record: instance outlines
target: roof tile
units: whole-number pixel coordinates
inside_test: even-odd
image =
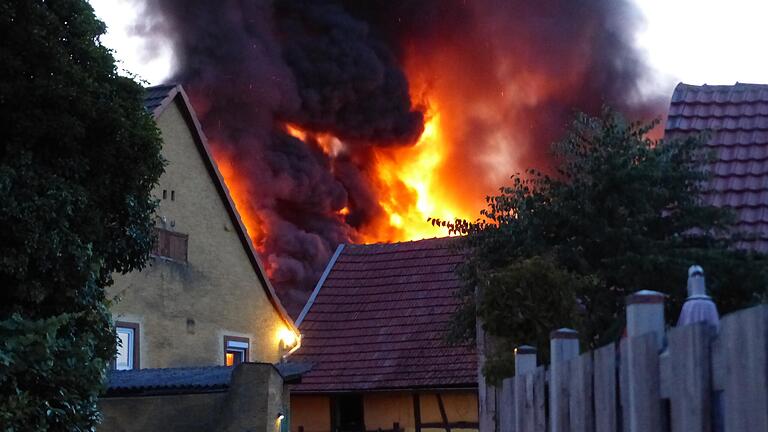
[[[707,168],[713,174],[703,198],[708,204],[732,208],[737,218],[735,230],[754,237],[739,243],[739,247],[768,252],[768,85],[738,83],[734,85],[697,86],[680,83],[672,96],[665,134],[666,139],[680,138],[700,133],[706,133],[708,146],[715,152],[716,160]]]
[[[445,340],[445,332],[459,301],[455,294],[460,284],[455,272],[456,266],[463,261],[463,255],[453,247],[451,239],[431,239],[401,243],[346,246],[338,257],[300,327],[303,334],[302,347],[294,356],[297,360],[313,362],[314,367],[293,390],[299,392],[357,391],[408,388],[475,387],[477,382],[477,362],[474,347],[470,345],[451,346]]]

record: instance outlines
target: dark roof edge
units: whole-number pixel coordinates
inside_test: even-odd
[[[207,139],[202,130],[201,125],[186,94],[181,85],[175,85],[158,107],[154,109],[152,113],[153,117],[158,118],[171,103],[178,100],[184,117],[195,132],[193,135],[199,151],[221,197],[224,201],[226,208],[248,257],[270,301],[287,326],[298,334],[298,328],[282,305],[268,278],[261,262],[249,237],[228,190],[208,147]]]
[[[225,393],[229,387],[228,385],[212,385],[210,386],[188,386],[166,387],[128,388],[108,389],[99,397],[104,398],[137,397],[162,396],[168,396],[194,394]]]
[[[299,327],[308,313],[317,297],[321,288],[331,271],[333,266],[343,250],[345,245],[342,242],[337,248],[316,285],[307,302],[295,322],[296,327]]]
[[[291,394],[320,395],[326,394],[353,393],[383,393],[404,392],[447,391],[477,391],[478,387],[476,383],[474,384],[465,384],[449,385],[402,387],[398,387],[374,389],[357,389],[321,390],[298,390],[291,388]]]

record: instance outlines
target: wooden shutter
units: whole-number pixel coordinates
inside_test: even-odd
[[[187,255],[188,235],[169,231],[168,234],[168,248],[169,252],[168,257],[174,260],[182,262],[187,262]]]
[[[188,235],[160,228],[155,228],[156,234],[156,241],[151,253],[159,257],[167,258],[181,262],[187,262],[188,254]]]

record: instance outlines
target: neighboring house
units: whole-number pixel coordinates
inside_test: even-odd
[[[459,300],[455,295],[460,283],[454,271],[464,257],[453,248],[451,239],[432,239],[404,243],[339,246],[297,321],[303,336],[301,349],[292,356],[292,360],[312,362],[312,370],[303,375],[301,383],[291,388],[291,430],[304,432],[400,430],[417,431],[424,429],[477,429],[478,415],[477,383],[478,375],[476,351],[472,345],[452,346],[445,341],[447,327]]]
[[[680,83],[674,91],[666,124],[665,138],[669,139],[707,132],[709,136],[707,144],[715,153],[716,159],[709,167],[713,177],[706,186],[705,201],[712,205],[729,208],[734,211],[737,219],[736,230],[752,236],[752,240],[740,242],[739,246],[768,254],[768,85],[748,84],[696,86]]]
[[[298,332],[282,306],[267,278],[210,152],[196,116],[181,86],[168,85],[148,88],[144,105],[154,116],[163,139],[162,155],[168,163],[153,194],[159,201],[156,226],[158,241],[148,266],[141,271],[115,276],[115,283],[107,292],[118,299],[112,308],[121,342],[115,369],[161,368],[197,366],[232,365],[247,361],[274,363],[299,343]]]

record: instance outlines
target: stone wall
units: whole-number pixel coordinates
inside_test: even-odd
[[[284,394],[283,380],[275,368],[268,364],[247,364],[240,365],[234,370],[228,390],[204,393],[199,389],[180,390],[176,389],[159,389],[148,395],[128,395],[117,397],[104,397],[99,402],[104,420],[98,431],[103,432],[205,432],[213,431],[228,432],[279,432],[278,413],[286,413],[287,398]]]

